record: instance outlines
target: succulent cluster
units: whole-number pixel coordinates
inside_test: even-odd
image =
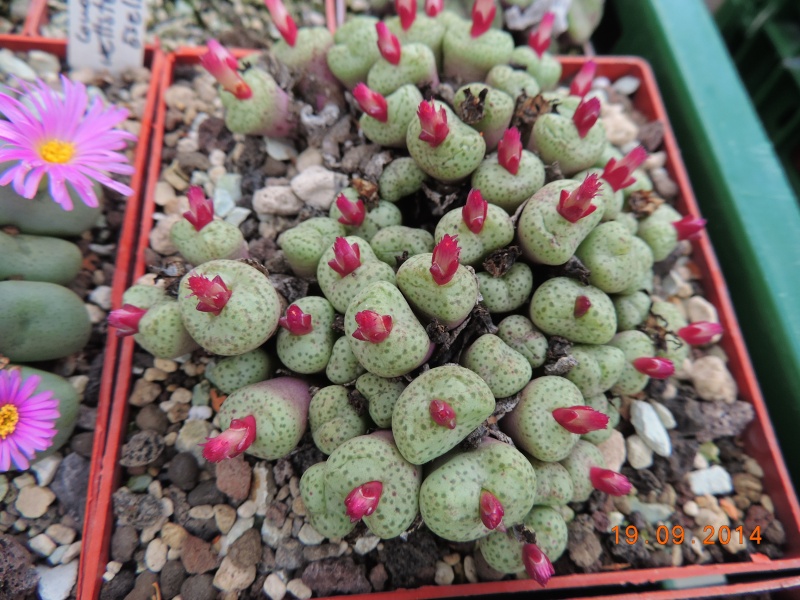
[[[318,109],[319,91],[338,81],[331,103],[350,96],[361,109],[360,128],[366,139],[400,152],[376,182],[379,198],[360,195],[355,185],[333,199],[329,215],[312,217],[282,234],[277,242],[296,276],[315,280],[318,293],[287,302],[274,290],[267,275],[247,260],[239,231],[213,218],[213,206],[193,189],[185,222],[174,225],[172,238],[193,268],[181,280],[177,300],[157,288],[132,287],[111,322],[157,356],[176,357],[197,347],[226,356],[208,376],[227,395],[219,416],[220,433],[205,445],[205,458],[214,461],[247,452],[268,460],[290,453],[309,425],[313,441],[329,459],[306,470],[299,485],[312,524],[325,537],[342,537],[360,520],[381,539],[401,535],[419,515],[432,532],[455,543],[476,540],[489,565],[508,574],[524,571],[544,585],[567,544],[566,504],[587,499],[593,490],[625,496],[632,488],[625,477],[609,469],[596,445],[607,439],[618,420],[618,395],[641,392],[651,378],[668,378],[691,344],[707,343],[721,331],[717,324],[687,323],[673,305],[650,298],[654,262],[668,257],[682,239],[698,233],[699,219],[686,220],[666,203],[633,213],[622,206],[626,191],[634,182],[647,191],[652,187],[640,167],[648,154],[639,146],[624,155],[607,143],[602,118],[603,96],[591,89],[595,65],[589,60],[568,87],[558,87],[562,68],[547,51],[552,17],[547,17],[526,46],[515,48],[512,35],[492,27],[496,8],[492,0],[476,0],[471,22],[445,12],[433,1],[418,15],[414,2],[397,1],[398,18],[353,17],[331,40],[324,31],[297,29],[280,4],[268,3],[284,39],[273,53],[292,69],[309,69],[317,83],[282,91],[266,72],[237,63],[216,44],[202,62],[219,80],[230,130],[251,135],[292,136],[295,121],[290,109],[293,96]],[[422,188],[456,190],[459,201],[435,221],[413,223],[394,203],[424,202]],[[522,123],[514,109],[524,95],[539,97],[544,108],[533,123]],[[278,364],[295,375],[269,378]],[[651,322],[657,319],[666,338],[655,339]],[[453,82],[455,95],[437,94]]]

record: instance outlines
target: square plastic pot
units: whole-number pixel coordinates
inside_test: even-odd
[[[694,244],[693,257],[701,272],[707,299],[716,306],[726,333],[721,343],[738,386],[740,398],[753,404],[756,418],[743,435],[746,451],[764,468],[764,490],[773,500],[776,513],[788,533],[800,530],[800,506],[787,474],[741,334],[716,257],[707,236],[703,234]],[[447,586],[427,586],[417,589],[349,596],[359,600],[384,598],[396,600],[451,597],[518,592],[545,593],[555,589],[619,586],[623,583],[633,585],[660,584],[672,580],[683,582],[685,587],[691,587],[693,578],[711,578],[718,583],[723,576],[761,572],[777,572],[800,567],[800,538],[790,534],[787,538],[785,559],[772,560],[757,552],[751,562],[633,570],[559,576],[552,578],[545,591],[531,579]],[[95,515],[94,537],[81,566],[80,597],[85,600],[98,598],[109,550],[112,527],[112,494],[117,489],[120,476],[119,452],[128,428],[128,401],[134,346],[133,338],[126,338],[122,343],[115,393],[104,451],[95,450],[91,464],[101,474],[98,492],[92,496],[91,513]],[[606,76],[613,80],[626,75],[637,77],[642,83],[634,99],[634,106],[648,117],[664,123],[664,147],[667,153],[666,168],[680,188],[679,212],[686,214],[700,215],[649,64],[640,59],[627,57],[596,57],[598,76]],[[148,246],[154,208],[154,194],[161,170],[161,157],[166,111],[163,94],[172,82],[176,65],[197,64],[205,48],[189,48],[167,55],[162,76],[162,91],[157,112],[142,221],[133,276],[134,280],[145,273],[145,250]],[[575,57],[561,58],[565,78],[576,73],[586,59]],[[680,591],[680,598],[702,597],[702,589]],[[251,51],[240,51],[235,54],[241,58]],[[577,589],[571,597],[579,596]]]

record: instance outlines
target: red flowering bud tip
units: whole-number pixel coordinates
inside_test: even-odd
[[[609,419],[608,416],[587,406],[574,406],[567,408],[558,408],[553,410],[552,414],[554,418],[563,428],[572,433],[582,435],[593,431],[607,429]]]
[[[436,16],[443,10],[444,4],[444,0],[425,0],[425,11],[426,15],[432,18]]]
[[[433,421],[438,425],[452,430],[456,427],[457,421],[455,410],[446,401],[439,399],[433,399],[429,405],[429,412]]]
[[[537,55],[541,58],[545,51],[547,51],[551,43],[551,36],[555,15],[553,12],[547,12],[542,19],[537,28],[530,33],[528,41],[529,46],[535,51]]]
[[[200,63],[217,81],[223,88],[241,101],[252,97],[252,90],[244,81],[238,71],[238,65],[234,56],[218,42],[212,39],[207,42],[208,51],[200,57]]]
[[[466,203],[462,210],[462,217],[465,224],[470,231],[476,234],[480,233],[483,228],[487,216],[488,208],[488,203],[483,198],[481,192],[477,189],[472,189],[468,195]]]
[[[419,139],[428,143],[430,146],[435,148],[443,142],[449,133],[449,128],[447,122],[447,115],[443,107],[437,112],[433,100],[428,101],[422,101],[419,105],[417,113],[422,130],[419,135]]]
[[[360,108],[368,115],[381,122],[387,122],[388,118],[388,112],[387,103],[385,97],[378,93],[372,90],[363,83],[358,83],[352,92]]]
[[[580,137],[584,138],[595,124],[599,118],[601,107],[599,99],[594,97],[587,100],[582,100],[573,115],[573,121]]]
[[[557,208],[558,213],[564,218],[572,223],[574,223],[592,213],[596,210],[596,205],[591,204],[591,200],[598,195],[600,187],[600,182],[597,174],[590,174],[585,179],[578,187],[570,193],[566,190],[562,190]]]
[[[573,80],[570,86],[570,94],[582,97],[591,89],[592,82],[595,76],[597,65],[594,61],[590,60],[585,62]]]
[[[298,32],[296,23],[289,14],[281,0],[264,0],[273,22],[281,35],[289,46],[294,47],[296,42]]]
[[[547,556],[542,552],[536,544],[529,543],[524,545],[522,551],[524,567],[529,577],[530,577],[542,586],[546,586],[550,579],[555,573],[554,567]]]
[[[717,336],[722,334],[724,330],[721,324],[707,321],[699,321],[690,324],[678,330],[678,336],[691,345],[703,345],[708,344]]]
[[[356,314],[355,318],[358,328],[353,332],[352,337],[359,340],[374,343],[378,343],[382,342],[388,337],[391,332],[393,325],[392,317],[389,315],[381,315],[374,311],[370,310],[365,310]]]
[[[364,221],[366,214],[366,209],[364,203],[360,198],[353,202],[348,197],[343,194],[339,194],[336,201],[336,206],[342,214],[338,219],[339,222],[347,226],[352,226],[357,227],[361,226]]]
[[[441,286],[450,282],[457,271],[459,264],[459,258],[461,249],[458,245],[456,237],[445,234],[440,242],[433,248],[432,264],[430,268],[430,272],[436,284]]]
[[[498,144],[498,163],[508,171],[511,175],[516,175],[519,169],[522,153],[521,135],[519,131],[515,126],[506,130],[502,138]]]
[[[203,449],[203,457],[210,462],[217,463],[225,459],[235,457],[241,454],[252,444],[256,437],[256,421],[254,416],[248,415],[241,419],[232,419],[229,428],[216,437],[212,438],[206,438],[206,443],[200,445]]]
[[[301,308],[294,303],[287,308],[286,315],[279,318],[279,325],[290,332],[291,334],[301,336],[310,333],[313,329],[311,315],[303,312]]]
[[[212,199],[206,197],[201,187],[197,186],[190,186],[187,193],[190,208],[189,211],[183,213],[183,217],[193,225],[196,231],[202,230],[207,224],[213,221],[214,213],[214,207]]]
[[[383,22],[377,22],[376,27],[378,38],[377,43],[380,53],[385,60],[396,66],[400,61],[401,55],[401,50],[400,43],[397,37],[392,34]]]
[[[480,36],[490,29],[496,13],[496,8],[494,0],[475,0],[472,10],[472,20],[471,37],[475,38]]]
[[[109,314],[108,319],[109,325],[117,329],[116,333],[117,337],[125,337],[138,333],[138,326],[141,319],[147,311],[138,307],[129,304],[125,304],[119,309],[114,310]]]
[[[630,481],[622,474],[607,469],[596,467],[591,467],[589,475],[593,488],[599,491],[615,496],[624,496],[628,494],[632,488]]]
[[[344,237],[337,237],[333,247],[335,259],[328,261],[328,265],[342,277],[345,277],[354,271],[361,265],[360,256],[360,250],[357,242],[351,245]]]
[[[504,514],[504,509],[499,499],[490,492],[485,489],[481,491],[479,503],[481,520],[486,528],[492,530],[496,529],[501,525]]]
[[[639,357],[632,361],[634,368],[641,373],[653,379],[665,379],[671,376],[674,372],[675,368],[673,362],[669,359],[658,357]]]
[[[610,186],[615,192],[631,185],[637,181],[630,175],[647,159],[647,153],[643,146],[637,146],[620,160],[613,158],[609,159],[601,176]]]
[[[232,291],[228,289],[221,277],[217,274],[212,281],[203,275],[191,275],[188,280],[188,285],[192,293],[188,297],[196,296],[199,301],[196,310],[203,312],[209,312],[218,317],[232,295]]]
[[[686,240],[697,239],[707,223],[706,219],[689,216],[687,216],[677,221],[672,223],[677,232],[679,240]]]
[[[415,19],[417,11],[417,0],[395,0],[395,5],[396,11],[399,17],[402,29],[406,31],[411,27]]]
[[[591,300],[587,296],[581,295],[576,298],[573,311],[574,318],[579,318],[583,316],[588,312],[592,305]]]
[[[356,522],[361,519],[374,513],[379,503],[383,489],[383,484],[379,481],[372,481],[361,485],[352,490],[347,496],[344,501],[347,516],[350,518],[351,522]]]

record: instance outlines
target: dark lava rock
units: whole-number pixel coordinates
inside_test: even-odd
[[[376,591],[383,591],[385,587],[388,577],[385,567],[382,563],[379,563],[372,568],[369,574],[369,580],[375,592]]]
[[[59,466],[54,478],[49,487],[54,492],[60,503],[65,508],[68,515],[82,528],[85,514],[85,507],[89,482],[89,472],[90,464],[87,459],[74,452],[66,456]]]
[[[165,564],[160,573],[159,582],[163,598],[167,599],[175,597],[180,593],[180,589],[187,576],[185,569],[179,560],[170,560]]]
[[[300,568],[303,563],[303,555],[302,544],[298,541],[293,539],[289,539],[279,545],[275,553],[276,567],[290,570]]]
[[[133,572],[126,570],[122,570],[110,581],[103,583],[100,593],[100,600],[121,600],[134,588],[135,582],[135,576]]]
[[[203,153],[195,151],[196,152],[181,152],[177,154],[179,168],[185,173],[191,173],[196,170],[205,171],[209,169],[210,163],[207,155]]]
[[[148,494],[135,494],[123,487],[115,491],[113,495],[113,507],[114,513],[120,524],[133,526],[139,529],[143,529],[154,524],[161,518],[163,509],[161,502],[156,498]]]
[[[332,558],[339,556],[340,552],[338,544],[329,543],[316,546],[307,546],[303,548],[303,557],[306,561],[311,562]]]
[[[213,576],[204,574],[202,575],[195,575],[188,578],[184,581],[181,587],[181,597],[185,599],[198,600],[216,600],[217,596],[217,590],[213,586]]]
[[[220,533],[214,518],[202,519],[189,518],[183,523],[183,527],[190,533],[206,541],[210,541]]]
[[[191,507],[209,504],[214,505],[227,502],[225,496],[216,486],[216,480],[211,479],[202,482],[193,490],[188,493],[187,500]]]
[[[32,557],[25,547],[14,538],[7,535],[0,535],[0,600],[16,600],[24,597],[36,588],[39,577],[32,565]]]
[[[262,553],[262,546],[260,533],[255,529],[250,529],[240,536],[231,546],[228,552],[230,559],[239,567],[246,568],[258,564],[261,559]]]
[[[165,447],[164,438],[155,431],[145,430],[134,434],[128,442],[123,445],[119,462],[122,466],[129,467],[136,467],[148,465],[156,460],[162,453]]]
[[[325,560],[312,563],[303,571],[302,580],[313,591],[321,596],[328,596],[332,594],[348,594],[367,593],[371,591],[372,587],[366,577],[364,565],[356,565],[350,556],[341,558]]]
[[[145,570],[137,576],[134,587],[123,600],[151,600],[155,592],[155,588],[153,584],[158,582],[158,575],[148,570]]]
[[[171,460],[167,471],[167,475],[174,485],[183,490],[188,491],[194,489],[197,479],[199,468],[196,459],[192,453],[188,452],[183,452],[178,454]]]
[[[130,561],[133,557],[133,555],[139,544],[139,537],[135,528],[129,525],[116,528],[113,534],[111,544],[111,555],[113,560],[123,563]]]
[[[159,406],[155,404],[149,404],[142,407],[136,417],[135,422],[138,427],[142,430],[152,430],[162,435],[166,434],[169,425],[169,421],[165,412],[161,410]]]
[[[86,458],[90,458],[92,453],[93,441],[94,433],[90,431],[88,432],[82,432],[74,435],[70,441],[70,447],[73,451]]]
[[[594,565],[599,559],[602,554],[603,550],[599,540],[594,531],[593,521],[589,515],[578,515],[573,522],[569,523],[569,533],[568,548],[570,558],[579,566],[583,568],[588,568]]]
[[[735,436],[739,435],[749,423],[753,420],[755,415],[753,405],[747,402],[737,401],[731,404],[720,401],[704,402],[700,407],[704,417],[706,429],[697,433],[697,440],[701,443],[722,437]]]
[[[200,125],[198,129],[198,146],[207,150],[219,149],[227,153],[230,152],[235,144],[232,133],[227,128],[223,119],[213,116],[204,120]]]
[[[384,548],[379,554],[379,558],[385,565],[390,575],[393,587],[416,587],[433,583],[435,575],[435,564],[438,559],[438,551],[432,534],[424,530],[419,530],[409,534],[405,542],[398,537],[384,542]]]

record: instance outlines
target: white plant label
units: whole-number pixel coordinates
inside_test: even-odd
[[[72,68],[89,68],[117,73],[126,69],[143,66],[147,9],[145,0],[68,0],[68,18],[69,28],[67,55],[68,64]]]

